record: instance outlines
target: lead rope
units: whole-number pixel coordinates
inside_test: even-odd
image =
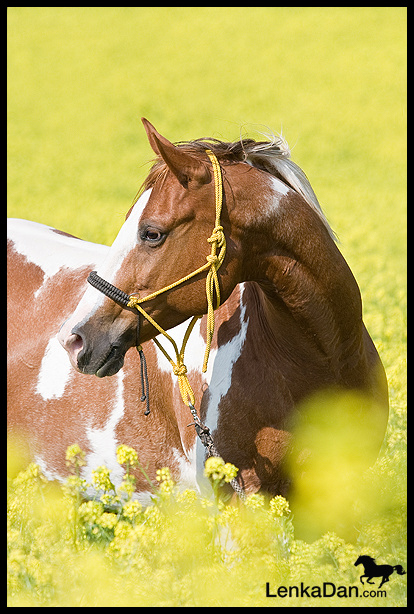
[[[187,368],[184,363],[184,354],[187,343],[195,324],[202,316],[194,316],[188,325],[180,351],[172,337],[141,307],[141,303],[148,301],[162,293],[174,288],[203,271],[209,269],[206,280],[207,316],[207,337],[202,372],[206,373],[215,324],[214,311],[220,306],[221,300],[219,282],[217,273],[224,260],[226,252],[226,239],[220,222],[223,196],[221,168],[217,159],[211,150],[205,150],[212,163],[215,187],[215,225],[211,236],[207,239],[211,246],[211,252],[207,257],[207,263],[188,275],[169,285],[141,299],[138,295],[128,295],[99,276],[96,271],[92,271],[86,281],[123,307],[136,310],[138,318],[137,333],[137,343],[139,343],[140,315],[144,317],[172,344],[176,357],[175,362],[156,337],[153,340],[172,366],[173,372],[177,377],[180,391],[184,403],[188,406],[193,417],[196,432],[206,449],[209,456],[220,456],[215,447],[209,428],[201,423],[195,407],[195,397],[187,376]],[[150,414],[148,377],[145,356],[141,345],[137,345],[141,366],[141,380],[142,394],[141,401],[146,401],[145,415]],[[246,496],[236,479],[232,479],[230,483],[237,495],[243,500]]]
[[[202,424],[195,408],[190,402],[188,405],[194,419],[194,423],[189,424],[188,426],[194,426],[199,439],[206,449],[208,456],[220,457],[221,456],[215,447],[213,439],[211,435],[210,430],[207,426]],[[229,482],[235,492],[243,502],[246,498],[246,494],[235,478],[232,478]]]

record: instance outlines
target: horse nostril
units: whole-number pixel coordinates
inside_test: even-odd
[[[83,345],[83,341],[81,336],[77,334],[71,333],[65,340],[63,345],[66,350],[71,353],[76,353],[76,354],[82,349]]]
[[[71,333],[63,340],[62,344],[65,349],[68,353],[72,363],[76,368],[78,360],[78,357],[79,354],[83,348],[83,340],[81,336],[75,333]]]

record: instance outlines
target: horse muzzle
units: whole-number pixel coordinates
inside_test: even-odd
[[[122,367],[124,363],[125,354],[128,349],[136,344],[135,331],[127,328],[120,336],[114,338],[108,333],[104,334],[100,331],[98,335],[92,334],[85,325],[77,325],[70,332],[65,334],[63,327],[59,333],[58,338],[61,344],[67,352],[72,366],[78,371],[84,374],[95,375],[98,377],[104,377],[116,374]]]
[[[82,349],[78,354],[77,359],[78,368],[82,373],[95,375],[100,378],[116,374],[122,367],[124,363],[125,352],[119,345],[111,345],[96,357],[86,350]]]

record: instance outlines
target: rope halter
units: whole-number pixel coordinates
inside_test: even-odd
[[[221,168],[217,159],[211,150],[205,150],[212,164],[215,188],[215,225],[211,235],[207,240],[211,245],[211,253],[207,256],[205,264],[177,281],[143,298],[132,295],[128,295],[111,284],[100,278],[96,271],[92,271],[88,278],[89,283],[124,307],[133,308],[140,314],[161,334],[172,344],[175,354],[175,362],[156,337],[154,341],[172,366],[173,372],[177,377],[182,399],[185,404],[194,406],[195,401],[194,394],[187,376],[187,369],[184,363],[184,354],[186,345],[196,322],[201,316],[195,316],[191,319],[185,334],[180,351],[174,339],[144,310],[141,304],[154,298],[159,295],[180,285],[203,271],[208,270],[206,281],[207,315],[207,337],[202,372],[206,372],[215,325],[214,312],[220,305],[221,301],[218,271],[224,260],[226,252],[226,241],[221,222],[221,215],[223,196],[223,188]],[[143,350],[140,344],[137,351]]]

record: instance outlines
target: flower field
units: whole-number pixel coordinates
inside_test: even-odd
[[[190,490],[180,491],[166,468],[159,472],[152,503],[145,509],[133,499],[132,467],[140,468],[138,451],[119,444],[118,461],[125,470],[122,486],[115,490],[107,467],[95,467],[92,478],[97,495],[93,501],[83,499],[86,485],[82,477],[83,452],[75,443],[67,450],[68,480],[62,486],[46,482],[37,466],[19,457],[13,439],[9,443],[8,488],[8,603],[10,607],[190,606],[301,607],[405,607],[407,576],[394,573],[379,592],[379,577],[370,585],[361,585],[362,568],[353,565],[361,554],[375,558],[378,564],[407,567],[406,550],[406,114],[406,12],[404,7],[8,7],[8,215],[34,220],[95,242],[112,244],[136,191],[149,169],[144,163],[153,156],[138,118],[144,115],[171,141],[208,136],[230,140],[270,130],[282,132],[292,149],[292,158],[304,169],[339,240],[339,246],[361,287],[365,322],[383,361],[389,384],[390,418],[381,454],[374,466],[360,474],[345,454],[341,475],[354,475],[352,488],[334,471],[328,472],[295,504],[280,497],[251,496],[244,505],[228,505],[219,495],[220,488],[238,469],[214,458],[204,468],[217,495],[210,501]],[[342,404],[338,402],[333,427],[340,425]],[[343,401],[352,408],[351,396]]]
[[[125,469],[123,482],[116,490],[106,467],[97,467],[92,474],[92,484],[98,493],[95,500],[84,500],[83,495],[88,485],[81,477],[84,454],[76,443],[67,450],[67,463],[71,474],[63,487],[48,484],[34,463],[11,480],[8,502],[8,570],[9,606],[101,607],[116,602],[116,606],[205,607],[279,605],[270,603],[267,585],[329,587],[329,606],[399,607],[404,601],[405,579],[395,580],[385,597],[369,586],[369,594],[363,599],[340,594],[352,585],[362,591],[354,564],[361,551],[375,555],[380,549],[383,561],[393,564],[404,557],[404,519],[400,513],[404,495],[394,484],[392,499],[386,494],[390,484],[381,487],[388,504],[380,514],[359,526],[359,534],[354,543],[349,543],[334,532],[327,532],[311,543],[296,539],[294,522],[288,501],[279,495],[266,502],[263,494],[250,495],[244,504],[226,506],[218,495],[214,501],[202,498],[191,490],[180,491],[174,484],[167,468],[158,471],[159,486],[150,506],[144,509],[132,496],[134,479],[128,471],[139,463],[137,452],[126,446],[118,446],[117,460]],[[210,458],[206,463],[205,472],[216,492],[220,485],[234,477],[237,468],[217,458]],[[296,608],[303,604],[303,596],[295,594],[282,603]],[[377,470],[375,489],[376,497],[381,489]],[[366,506],[363,496],[355,505]]]

